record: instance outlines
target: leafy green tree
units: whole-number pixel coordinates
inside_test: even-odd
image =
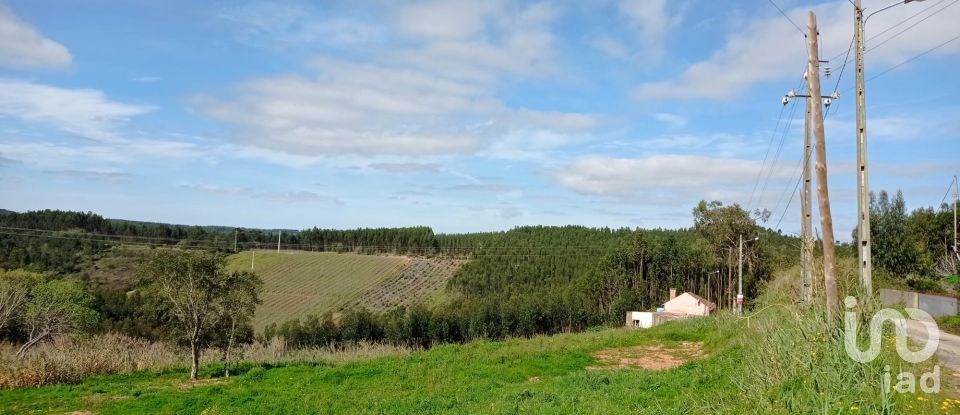
[[[882,268],[898,276],[905,277],[910,274],[919,272],[924,273],[919,266],[916,238],[909,232],[908,219],[903,193],[899,190],[892,199],[886,191],[881,191],[878,196],[871,195],[871,229],[873,260],[875,266]]]
[[[26,271],[19,270],[5,271],[0,270],[0,331],[9,325],[15,323],[22,315],[29,298],[31,288],[40,281],[42,277],[38,274]]]
[[[220,299],[229,294],[230,275],[224,271],[225,257],[219,254],[202,251],[193,251],[169,249],[163,249],[157,251],[151,259],[140,268],[139,275],[143,282],[164,301],[164,305],[177,324],[177,333],[181,339],[188,343],[191,351],[191,367],[190,380],[196,380],[201,352],[210,338],[209,330],[214,327],[223,313],[223,303]]]
[[[28,339],[19,350],[17,355],[22,356],[32,347],[38,343],[54,336],[68,334],[78,331],[85,331],[94,327],[98,319],[98,314],[92,307],[95,299],[78,281],[65,280],[52,280],[40,283],[32,287],[23,317],[23,323],[27,333]]]
[[[263,286],[262,280],[254,273],[250,271],[237,271],[227,274],[225,293],[220,297],[221,326],[223,330],[218,332],[224,341],[220,341],[224,347],[224,361],[225,377],[230,377],[230,362],[231,354],[238,332],[249,333],[253,331],[251,324],[255,313],[256,306],[262,303],[260,296]],[[252,335],[244,337],[250,339]]]

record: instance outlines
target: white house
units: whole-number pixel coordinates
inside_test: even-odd
[[[678,296],[676,294],[676,289],[670,288],[670,299],[665,303],[661,310],[659,307],[657,312],[648,312],[628,311],[626,314],[625,326],[639,328],[649,328],[666,321],[685,318],[693,316],[707,316],[716,308],[715,304],[691,292],[686,292]]]
[[[675,297],[664,303],[664,311],[668,313],[680,314],[688,316],[707,316],[716,308],[715,304],[691,292],[687,292]]]

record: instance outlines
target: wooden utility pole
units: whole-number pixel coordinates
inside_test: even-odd
[[[804,145],[802,160],[803,166],[803,188],[801,192],[801,296],[803,303],[811,302],[813,294],[813,254],[812,219],[811,168],[810,164],[812,152],[811,122],[812,98],[808,97],[806,101],[806,111]]]
[[[870,198],[869,191],[867,145],[865,105],[864,54],[864,18],[860,0],[854,0],[854,21],[856,89],[857,169],[858,209],[858,263],[859,275],[864,293],[868,299],[872,296],[872,263],[870,217]]]
[[[811,113],[813,129],[816,142],[816,150],[817,158],[816,165],[818,201],[821,225],[823,233],[822,245],[824,269],[824,294],[826,298],[827,316],[831,318],[837,315],[838,307],[838,298],[835,274],[835,239],[833,229],[827,181],[827,164],[823,112],[820,100],[821,95],[819,58],[816,14],[810,10],[808,20],[808,82],[809,96],[817,101],[811,103]]]

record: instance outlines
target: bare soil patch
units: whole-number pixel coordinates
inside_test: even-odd
[[[658,371],[668,370],[679,366],[688,361],[708,357],[703,350],[703,342],[682,342],[674,345],[654,344],[620,348],[605,349],[598,351],[592,355],[598,360],[598,365],[586,367],[590,370],[621,369],[644,369]]]

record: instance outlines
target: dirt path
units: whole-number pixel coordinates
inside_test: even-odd
[[[960,336],[954,335],[941,330],[939,343],[937,354],[941,368],[941,381],[947,393],[955,397],[960,396]],[[911,339],[918,344],[925,344],[927,337],[927,333],[925,328],[921,322],[914,320],[907,320],[907,331]]]
[[[682,342],[678,344],[668,345],[656,344],[606,349],[597,352],[593,354],[599,365],[586,367],[589,370],[614,369],[643,369],[659,371],[675,368],[690,360],[703,358],[708,355],[702,351],[703,342]]]

